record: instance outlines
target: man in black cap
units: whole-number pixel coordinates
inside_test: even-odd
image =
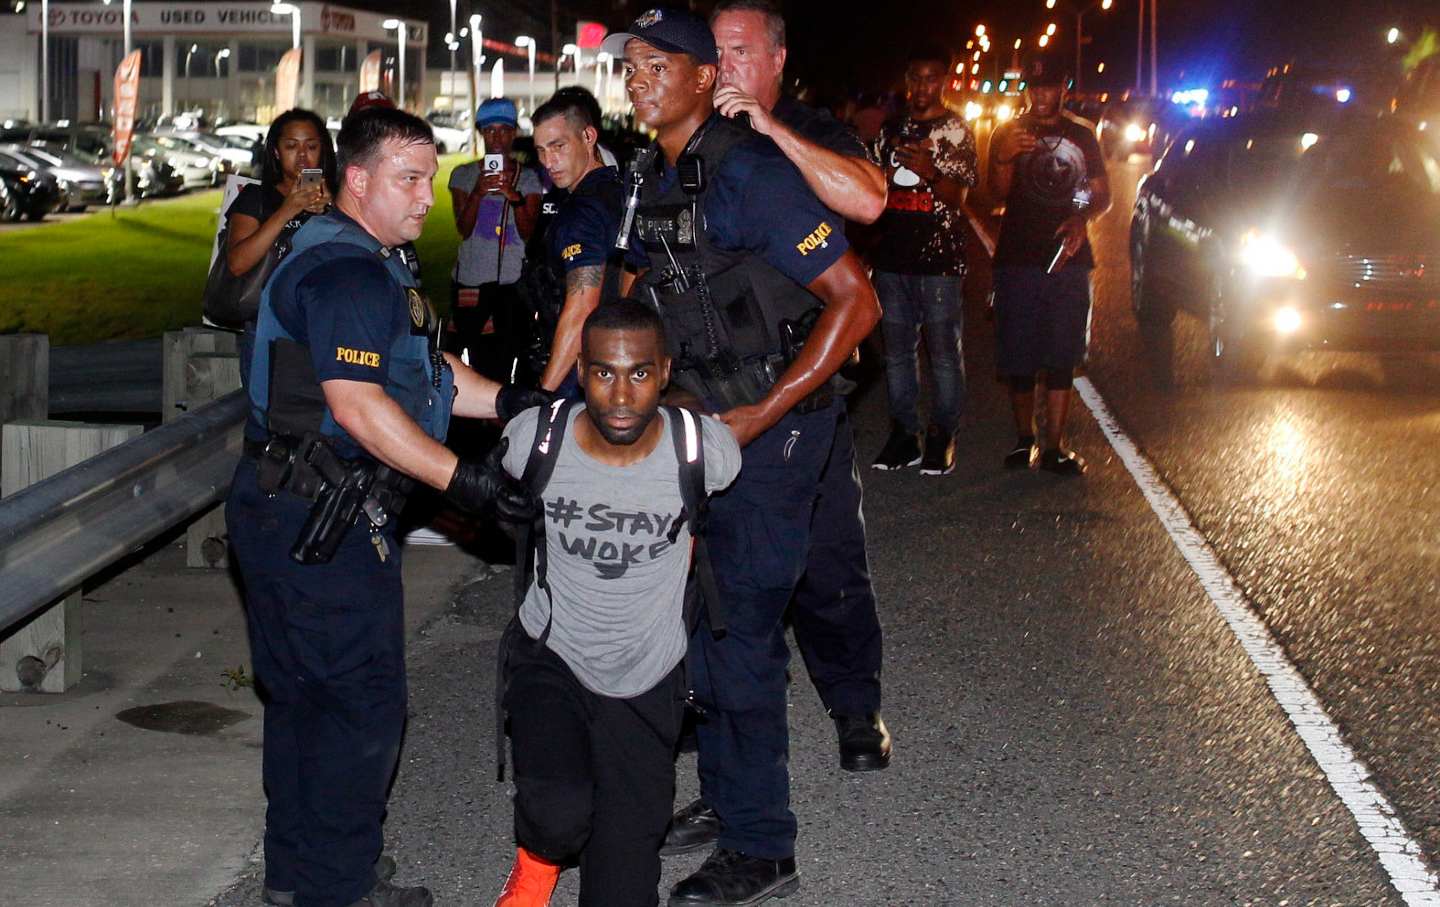
[[[1003,462],[1010,469],[1040,468],[1062,476],[1080,476],[1086,468],[1083,459],[1065,445],[1064,428],[1071,400],[1074,370],[1084,363],[1087,351],[1091,300],[1090,273],[1094,263],[1087,237],[1087,222],[1107,212],[1111,203],[1109,184],[1093,125],[1063,110],[1067,77],[1051,58],[1039,58],[1026,71],[1027,112],[996,130],[991,146],[989,187],[996,198],[1005,199],[1005,211],[993,263],[998,373],[1008,378],[1018,438]],[[1043,454],[1035,435],[1035,386],[1042,371],[1045,383],[1045,442]]]
[[[802,573],[828,567],[808,560],[818,499],[853,492],[854,471],[825,470],[829,462],[853,462],[853,445],[842,402],[830,385],[836,371],[880,318],[878,302],[857,256],[848,248],[839,219],[816,199],[798,170],[771,141],[715,112],[712,96],[720,58],[706,22],[685,11],[654,8],[639,17],[628,32],[608,37],[603,49],[623,57],[627,92],[640,122],[656,132],[657,144],[642,152],[629,178],[639,205],[628,240],[632,264],[643,271],[632,294],[657,307],[665,324],[673,380],[702,412],[717,413],[743,447],[740,479],[710,503],[706,536],[719,592],[691,639],[689,661],[693,698],[707,714],[697,725],[702,796],[719,817],[718,846],[698,871],[671,889],[670,906],[754,904],[795,891],[799,884],[793,855],[797,822],[789,807],[786,671],[789,657],[782,619]],[[838,519],[860,523],[858,508]]]

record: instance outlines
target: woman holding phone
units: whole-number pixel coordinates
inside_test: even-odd
[[[231,273],[239,277],[259,265],[278,240],[299,227],[310,215],[321,213],[329,206],[337,187],[336,154],[324,121],[313,111],[296,108],[283,113],[272,122],[265,140],[260,184],[245,185],[228,209],[227,263]],[[254,342],[254,322],[247,322],[240,340],[240,358],[243,381],[248,386],[250,358]]]

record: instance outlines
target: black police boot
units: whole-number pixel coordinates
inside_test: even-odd
[[[264,887],[262,893],[263,903],[272,907],[292,907],[295,903],[295,892],[291,890],[278,890]],[[388,882],[395,874],[397,865],[394,859],[386,854],[382,854],[376,861],[374,865],[375,878],[377,882]]]
[[[691,852],[714,844],[720,833],[720,821],[717,813],[700,799],[696,799],[673,815],[671,824],[660,850],[661,856],[670,856]]]
[[[364,897],[348,906],[351,907],[433,907],[433,897],[430,891],[423,886],[411,887],[398,887],[389,882],[377,882],[376,886]]]
[[[860,716],[831,714],[836,725],[842,769],[853,772],[876,771],[886,769],[890,763],[892,743],[891,737],[883,720],[878,712]]]
[[[800,880],[793,857],[780,860],[770,860],[752,857],[736,851],[717,848],[695,873],[675,885],[670,892],[668,907],[725,907],[729,905],[754,905],[773,898],[784,898],[798,889]]]

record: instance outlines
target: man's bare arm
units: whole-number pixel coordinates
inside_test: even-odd
[[[453,405],[453,414],[464,418],[494,418],[497,414],[496,399],[500,386],[497,382],[476,372],[451,353],[444,353],[445,358],[452,368],[457,393]]]
[[[559,387],[567,373],[574,368],[580,348],[581,332],[585,320],[598,305],[605,274],[605,265],[578,267],[567,273],[565,299],[552,343],[548,364],[539,384],[543,389],[554,391]]]
[[[720,415],[743,446],[779,421],[792,408],[817,389],[835,373],[879,321],[881,310],[874,290],[857,255],[848,251],[807,286],[823,302],[824,309],[798,355],[763,400],[753,405],[737,407]]]
[[[324,397],[337,423],[369,453],[381,462],[439,490],[447,489],[459,458],[442,444],[429,436],[379,384],[361,381],[332,379],[320,382]]]
[[[791,162],[799,169],[807,184],[823,204],[848,220],[863,224],[870,224],[877,220],[885,209],[887,194],[885,176],[879,167],[866,159],[843,155],[803,138],[783,124],[776,122],[771,138]]]

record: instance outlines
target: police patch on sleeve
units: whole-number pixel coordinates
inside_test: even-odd
[[[803,256],[808,256],[813,250],[828,247],[827,238],[833,233],[833,229],[828,223],[822,221],[815,229],[795,246],[796,250]]]
[[[336,361],[351,365],[356,365],[374,369],[379,367],[381,363],[381,356],[375,352],[356,349],[339,345],[336,349]]]

